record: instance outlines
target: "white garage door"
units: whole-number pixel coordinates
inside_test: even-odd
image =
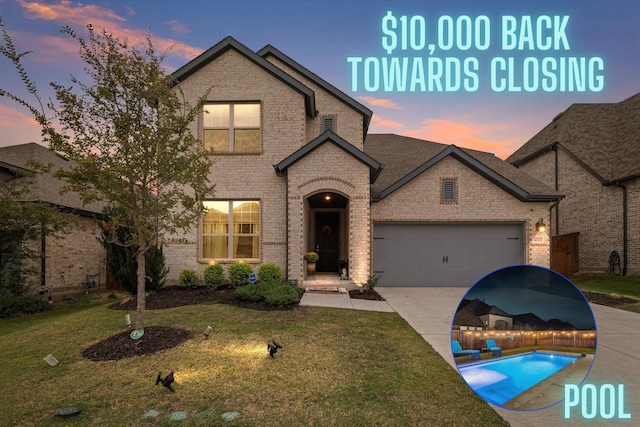
[[[469,287],[486,274],[500,268],[525,262],[524,223],[374,223],[373,274],[380,274],[379,286],[460,286]]]

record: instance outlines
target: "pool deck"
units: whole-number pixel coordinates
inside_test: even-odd
[[[605,384],[624,384],[624,412],[631,414],[631,419],[618,419],[618,413],[611,419],[605,420],[599,416],[591,420],[584,419],[581,414],[580,407],[572,408],[569,419],[564,418],[564,403],[560,403],[545,409],[533,411],[513,410],[491,405],[513,427],[528,427],[619,426],[636,426],[640,415],[640,333],[640,314],[592,304],[592,309],[596,320],[598,340],[592,367],[584,382],[598,386]],[[447,287],[411,288],[376,287],[377,292],[385,298],[386,302],[360,301],[352,300],[346,295],[304,295],[300,304],[377,311],[395,311],[413,327],[452,367],[456,367],[451,350],[451,323],[457,306],[468,289]],[[564,395],[564,384],[579,384],[578,375],[567,372],[567,378],[549,378],[549,383],[540,385],[549,388],[544,393],[555,396],[560,389]],[[533,401],[529,401],[528,405],[538,404]]]

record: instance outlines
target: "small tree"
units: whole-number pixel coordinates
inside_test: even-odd
[[[66,181],[65,191],[76,191],[84,203],[100,200],[114,202],[123,207],[132,224],[130,246],[136,246],[137,274],[137,305],[136,328],[144,329],[145,295],[145,255],[164,234],[190,229],[204,210],[202,201],[213,193],[214,186],[207,179],[212,160],[205,154],[201,142],[189,131],[208,95],[206,90],[193,106],[186,102],[179,86],[160,66],[164,56],[156,54],[149,33],[144,53],[105,31],[98,33],[88,24],[88,39],[82,37],[66,26],[61,31],[78,42],[81,58],[85,63],[86,79],[71,76],[71,86],[52,83],[56,101],[47,104],[62,128],[59,132],[44,111],[36,87],[22,66],[21,59],[26,54],[17,52],[8,33],[2,27],[4,42],[0,52],[12,61],[28,92],[36,98],[39,106],[34,106],[9,91],[0,89],[0,96],[6,96],[28,108],[42,127],[44,139],[53,148],[77,163],[71,170],[57,171],[56,176]]]

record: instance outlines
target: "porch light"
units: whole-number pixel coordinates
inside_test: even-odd
[[[327,202],[331,200],[331,195],[328,194],[324,196],[325,201],[327,201]]]
[[[543,218],[540,218],[536,224],[537,225],[535,225],[538,232],[545,232],[546,230],[546,225],[543,221]]]

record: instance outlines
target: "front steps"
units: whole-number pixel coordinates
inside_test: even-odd
[[[352,279],[342,280],[338,274],[318,273],[314,275],[310,275],[302,282],[301,287],[305,289],[308,292],[337,293],[345,293],[351,290],[356,289],[359,287]]]

